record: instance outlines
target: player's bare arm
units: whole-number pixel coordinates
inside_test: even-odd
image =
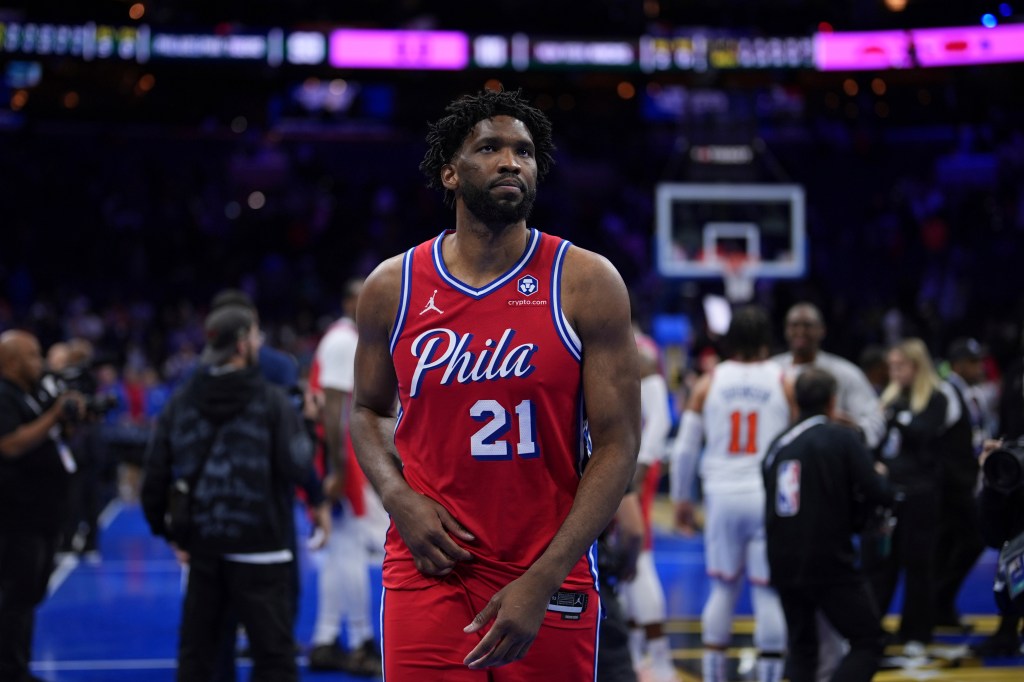
[[[670,459],[670,467],[688,467],[685,478],[690,481],[699,453],[699,449],[703,436],[699,424],[703,409],[711,384],[712,375],[709,371],[698,378],[684,410],[683,424],[680,428],[680,433],[676,440]],[[697,531],[694,502],[687,497],[675,499],[675,528],[686,536],[693,536]],[[677,476],[680,472],[672,472],[672,476]],[[689,491],[679,491],[685,494]]]
[[[795,423],[799,416],[799,409],[796,402],[795,393],[795,380],[791,377],[785,377],[783,380],[783,391],[789,406],[790,416],[790,423]]]
[[[412,552],[417,569],[425,574],[439,576],[449,573],[457,561],[470,560],[473,556],[452,539],[452,534],[467,542],[475,539],[440,504],[412,490],[405,480],[399,455],[394,446],[395,415],[394,408],[397,389],[397,380],[389,347],[389,335],[399,304],[402,258],[398,256],[382,263],[366,280],[359,301],[357,319],[359,338],[355,358],[355,393],[351,421],[351,433],[357,459],[365,474],[377,492],[402,538]]]
[[[581,480],[571,510],[547,549],[523,575],[498,592],[465,630],[470,633],[481,629],[493,619],[493,626],[464,660],[472,668],[502,665],[524,657],[540,628],[550,596],[558,589],[573,566],[588,549],[614,515],[634,473],[640,436],[639,368],[636,346],[631,326],[627,290],[618,272],[605,258],[574,246],[568,253],[563,278],[563,310],[583,344],[582,383],[593,448],[592,455]]]
[[[341,499],[344,495],[347,460],[349,456],[347,444],[343,435],[349,428],[352,394],[335,388],[325,387],[323,391],[323,407],[322,414],[325,445],[331,469],[324,481],[325,494],[332,499]]]

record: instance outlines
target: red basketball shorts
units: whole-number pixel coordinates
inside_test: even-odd
[[[486,604],[491,595],[481,597],[472,593],[458,580],[449,580],[422,590],[385,590],[382,607],[382,627],[384,659],[384,677],[386,682],[536,682],[540,680],[556,680],[568,682],[593,682],[595,678],[599,613],[599,598],[595,589],[578,592],[559,592],[552,599],[540,630],[527,655],[519,661],[499,667],[473,670],[463,663],[466,656],[478,643],[487,630],[466,635],[463,630]]]

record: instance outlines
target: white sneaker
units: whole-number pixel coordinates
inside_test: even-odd
[[[903,651],[903,655],[908,658],[921,658],[925,657],[927,650],[925,646],[921,641],[911,640],[904,645]]]
[[[663,663],[653,663],[648,666],[648,675],[645,677],[652,682],[679,682],[679,677],[675,668],[671,664]]]

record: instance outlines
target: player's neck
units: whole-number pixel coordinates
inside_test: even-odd
[[[792,353],[792,361],[794,365],[810,364],[814,363],[818,353],[816,350],[810,350],[808,351],[803,351],[799,353],[795,352]]]
[[[460,221],[454,234],[446,237],[442,245],[442,255],[449,272],[462,281],[472,286],[481,286],[504,274],[520,259],[526,248],[529,238],[529,232],[524,221],[500,228],[493,229],[477,222]]]

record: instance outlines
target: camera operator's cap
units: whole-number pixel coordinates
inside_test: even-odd
[[[974,360],[981,360],[984,356],[984,351],[981,345],[976,339],[970,338],[958,338],[951,343],[947,355],[947,359],[950,363],[965,359]]]
[[[251,310],[240,305],[227,305],[210,312],[205,321],[206,344],[199,360],[204,364],[211,365],[223,365],[237,353],[237,342],[247,335],[256,321]]]

